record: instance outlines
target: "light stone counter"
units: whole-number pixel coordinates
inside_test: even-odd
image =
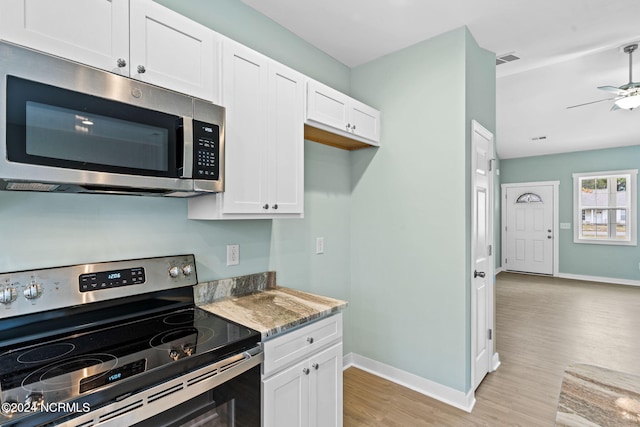
[[[556,418],[556,426],[578,427],[617,426],[640,426],[640,376],[611,370],[590,365],[576,364],[570,366],[565,370]]]
[[[330,315],[343,309],[347,306],[347,302],[285,287],[275,286],[275,272],[241,277],[199,284],[194,289],[196,303],[199,307],[212,313],[260,332],[263,339],[268,338],[310,321]]]

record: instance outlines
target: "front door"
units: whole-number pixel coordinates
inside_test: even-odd
[[[504,266],[506,270],[520,272],[552,275],[554,266],[554,184],[537,185],[533,184],[529,186],[505,186],[506,222],[504,220],[506,237],[506,247],[504,259]]]

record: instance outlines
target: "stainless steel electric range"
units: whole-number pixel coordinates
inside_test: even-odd
[[[260,426],[260,364],[263,359],[259,333],[221,318],[195,307],[192,286],[197,283],[194,255],[164,257],[79,265],[0,274],[0,426],[178,426],[195,425],[218,426]]]

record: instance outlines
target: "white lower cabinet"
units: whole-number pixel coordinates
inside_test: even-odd
[[[274,355],[269,353],[270,343],[280,340],[274,347],[284,348],[299,341],[300,336],[308,337],[302,347],[310,352],[301,359],[284,366],[274,372],[269,370],[269,366],[279,366],[277,362],[270,365],[266,363],[263,367],[262,393],[263,397],[263,427],[341,427],[343,423],[343,390],[341,319],[325,319],[323,325],[313,324],[295,331],[296,336],[290,337],[286,334],[273,340],[265,342],[265,363]],[[332,324],[340,327],[339,334],[328,347],[315,350],[312,344],[325,342],[321,336]],[[319,337],[319,341],[315,341],[314,337]]]

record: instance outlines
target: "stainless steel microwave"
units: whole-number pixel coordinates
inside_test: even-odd
[[[206,101],[8,43],[0,42],[0,190],[149,195],[188,197],[209,192],[224,191],[224,131],[225,109]]]

